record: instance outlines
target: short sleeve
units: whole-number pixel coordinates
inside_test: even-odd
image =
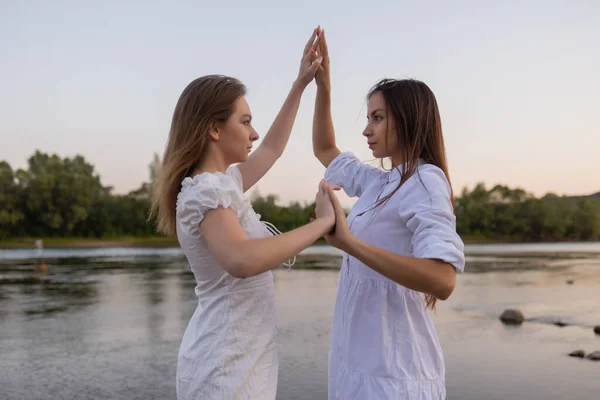
[[[341,186],[349,197],[359,197],[363,194],[368,182],[373,179],[377,179],[381,177],[383,173],[380,169],[362,162],[352,152],[342,152],[335,158],[331,162],[325,172],[325,179],[329,184]]]
[[[227,169],[226,174],[230,176],[233,180],[235,184],[239,187],[240,190],[243,194],[243,182],[241,173],[238,167],[234,165],[232,165]]]
[[[230,167],[226,174],[218,173],[212,174],[208,173],[204,173],[197,175],[193,178],[189,177],[185,178],[182,183],[182,188],[178,196],[176,214],[178,225],[186,230],[188,234],[195,235],[200,235],[199,226],[208,211],[221,207],[224,208],[231,208],[236,214],[239,219],[244,211],[245,203],[243,194],[240,188],[241,178],[236,167],[233,171]],[[236,170],[240,179],[236,182],[235,171]]]
[[[427,165],[420,168],[417,173],[410,180],[412,184],[406,188],[406,195],[402,200],[402,204],[399,208],[400,217],[413,234],[411,241],[414,256],[420,258],[439,259],[453,265],[458,272],[462,272],[465,266],[464,245],[456,230],[456,218],[454,214],[451,199],[450,186],[442,170],[432,165]]]

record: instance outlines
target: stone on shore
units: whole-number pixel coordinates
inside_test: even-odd
[[[501,321],[506,324],[513,325],[520,325],[524,321],[524,317],[521,311],[516,309],[506,309],[502,314],[500,317]]]
[[[595,351],[589,354],[588,354],[586,358],[591,360],[594,361],[600,361],[600,351]]]
[[[585,351],[583,350],[575,350],[569,354],[570,355],[568,356],[581,358],[585,357]]]

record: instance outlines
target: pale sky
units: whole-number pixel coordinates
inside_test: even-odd
[[[215,73],[233,75],[247,84],[249,102],[258,134],[265,134],[295,78],[304,44],[317,23],[326,29],[332,62],[333,114],[339,148],[352,151],[365,161],[373,159],[361,133],[366,121],[365,97],[372,84],[382,77],[414,77],[427,83],[438,97],[452,180],[457,193],[478,183],[516,185],[532,193],[585,194],[600,191],[600,164],[595,158],[600,152],[600,2],[592,1],[428,1],[301,1],[101,1],[0,1],[0,160],[7,160],[14,168],[23,167],[36,149],[64,157],[80,154],[96,166],[104,185],[112,185],[119,194],[137,188],[148,176],[147,166],[155,152],[162,156],[175,103],[187,83],[200,76]],[[276,193],[285,205],[291,200],[312,201],[324,169],[312,155],[311,130],[315,91],[314,82],[305,92],[296,124],[284,155],[258,185],[261,194]],[[342,198],[346,206],[354,201]]]

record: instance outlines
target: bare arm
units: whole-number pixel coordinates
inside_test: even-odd
[[[334,130],[331,112],[331,94],[329,90],[318,86],[313,121],[313,151],[315,155],[324,166],[328,167],[332,160],[340,154],[340,150],[336,147]]]
[[[403,256],[375,246],[368,244],[352,235],[347,222],[343,209],[333,191],[329,190],[330,197],[334,205],[336,216],[335,233],[324,236],[329,243],[356,258],[375,271],[397,283],[413,290],[432,295],[441,300],[446,300],[454,290],[456,282],[456,270],[452,264],[436,259]]]
[[[243,278],[254,276],[276,267],[283,262],[289,259],[313,243],[320,237],[331,230],[335,222],[335,216],[333,206],[327,191],[327,185],[322,181],[316,200],[316,220],[308,224],[281,235],[257,239],[249,239],[240,225],[234,211],[230,209],[218,208],[207,212],[204,219],[200,225],[200,230],[206,241],[211,252],[222,267],[233,276]]]
[[[306,87],[312,80],[322,61],[322,57],[316,57],[315,51],[318,46],[317,29],[315,29],[305,47],[298,76],[272,125],[265,136],[261,144],[254,153],[252,153],[247,161],[238,165],[243,178],[243,192],[247,191],[266,174],[283,153],[289,139],[299,108],[301,97]]]
[[[295,82],[277,116],[263,140],[261,144],[249,157],[248,161],[237,165],[243,178],[243,192],[247,191],[267,173],[273,165],[281,156],[288,142],[295,120],[304,88],[299,83]]]
[[[313,151],[315,155],[326,168],[336,156],[340,154],[340,150],[336,147],[334,129],[331,112],[331,94],[330,71],[330,63],[326,39],[323,31],[321,31],[319,43],[319,47],[323,58],[321,65],[318,69],[315,78],[317,85],[317,91],[313,121],[313,131],[312,135],[313,145]]]
[[[446,300],[454,290],[456,282],[456,270],[451,264],[438,260],[403,256],[366,243],[355,238],[347,245],[347,253],[351,255],[382,275],[410,289],[432,295],[441,300]]]

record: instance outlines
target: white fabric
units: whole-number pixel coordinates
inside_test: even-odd
[[[334,313],[329,358],[329,400],[376,400],[392,399],[435,400],[446,399],[445,370],[442,352],[431,316],[425,306],[423,295],[396,283],[371,269],[353,257],[344,254]],[[416,173],[385,203],[361,216],[356,215],[371,208],[377,200],[392,192],[401,180],[398,168],[388,172],[363,163],[351,153],[342,153],[331,162],[324,177],[331,184],[340,185],[348,195],[359,197],[348,218],[352,234],[368,243],[398,254],[423,258],[441,259],[450,263],[460,272],[464,267],[463,243],[456,232],[456,226],[450,199],[450,187],[440,168],[421,162]]]
[[[276,316],[273,278],[270,271],[254,277],[243,279],[234,278],[219,265],[208,249],[206,242],[199,229],[199,225],[207,212],[218,207],[230,208],[235,211],[242,227],[249,238],[260,238],[272,235],[253,210],[249,201],[244,197],[241,175],[237,167],[231,166],[226,173],[204,173],[191,178],[184,178],[177,202],[177,236],[194,274],[196,282],[195,292],[198,298],[198,305],[185,331],[179,351],[177,369],[177,399],[182,400],[203,400],[246,399],[271,400],[275,399],[278,376],[278,357],[276,347]]]

